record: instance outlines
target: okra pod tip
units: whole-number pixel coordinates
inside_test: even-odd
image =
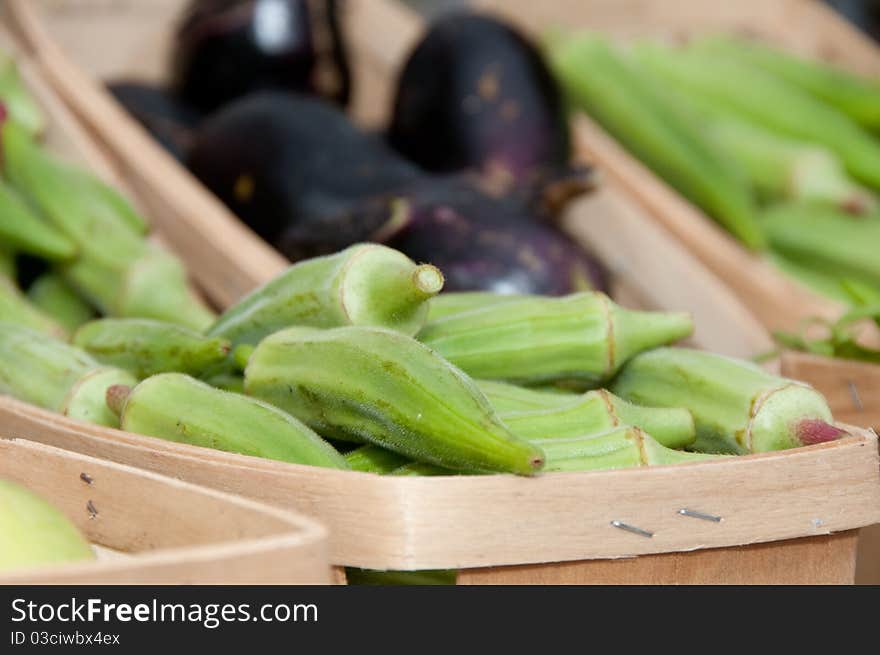
[[[106,393],[106,401],[109,408],[117,415],[121,415],[127,400],[132,391],[132,387],[128,385],[116,384],[107,388]]]

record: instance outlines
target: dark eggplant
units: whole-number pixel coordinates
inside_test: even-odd
[[[437,264],[447,277],[447,288],[462,290],[490,289],[521,293],[563,294],[590,286],[604,289],[604,279],[598,266],[551,225],[535,220],[529,208],[515,195],[492,196],[465,174],[439,176],[425,173],[390,149],[381,137],[358,130],[339,109],[323,101],[291,93],[265,92],[241,99],[205,121],[198,130],[187,163],[194,174],[223,200],[239,217],[292,261],[333,252],[359,241],[377,241],[396,247],[416,260]]]
[[[405,199],[412,207],[409,219],[386,240],[386,245],[399,249],[414,260],[429,262],[443,270],[446,291],[488,290],[501,293],[560,295],[587,289],[608,290],[607,273],[597,260],[589,256],[553,226],[535,219],[530,209],[516,197],[492,197],[471,185],[466,178],[458,176],[421,184],[411,189]]]
[[[107,84],[107,89],[122,106],[167,150],[179,160],[183,161],[193,137],[193,133],[202,117],[201,113],[186,103],[178,99],[165,89],[140,82],[126,81],[116,81]]]
[[[262,92],[240,99],[204,121],[196,133],[187,161],[189,169],[238,216],[268,242],[276,244],[285,230],[298,227],[307,236],[314,222],[323,221],[337,226],[330,234],[320,229],[316,238],[326,245],[334,239],[342,245],[365,239],[393,217],[394,207],[388,192],[401,189],[425,174],[395,153],[379,137],[358,130],[341,111],[324,101],[292,93]]]
[[[523,185],[539,198],[548,190],[547,199],[556,204],[562,191],[565,198],[592,187],[590,171],[572,167],[569,129],[561,92],[537,48],[515,29],[497,18],[460,10],[437,18],[408,58],[398,79],[392,119],[386,137],[402,155],[429,171],[448,172],[470,168],[480,170],[508,190],[523,189]]]
[[[317,95],[342,105],[349,101],[351,82],[344,36],[339,24],[339,0],[192,0],[177,31],[172,54],[173,86],[178,96],[204,112],[213,111],[235,99],[257,90],[281,89]]]

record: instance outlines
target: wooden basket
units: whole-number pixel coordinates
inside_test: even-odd
[[[0,573],[0,584],[327,584],[332,580],[326,552],[326,530],[313,521],[280,509],[119,464],[104,461],[33,442],[0,438],[0,479],[15,481],[46,499],[68,516],[95,546],[97,560],[33,568],[16,572]]]
[[[838,442],[777,453],[673,467],[542,475],[530,480],[506,475],[427,478],[395,478],[293,465],[198,448],[88,425],[9,399],[0,399],[0,423],[13,433],[171,475],[319,516],[330,528],[331,562],[368,568],[407,570],[460,567],[459,583],[852,583],[858,528],[880,521],[880,478],[875,435],[854,428],[854,436]],[[164,203],[157,227],[180,252],[188,253],[195,277],[219,304],[227,304],[286,265],[273,250],[258,240],[155,143],[54,43],[56,35],[98,75],[142,71],[154,77],[162,69],[163,37],[181,2],[170,0],[154,3],[46,2],[41,20],[32,1],[8,0],[7,7],[47,80],[107,150],[145,204]],[[721,284],[611,183],[601,191],[571,206],[565,225],[607,261],[633,305],[694,311],[700,346],[745,357],[769,348],[767,334]],[[381,0],[350,0],[348,21],[361,82],[354,109],[365,123],[382,119],[393,67],[420,28],[416,19],[398,6]],[[112,37],[100,39],[102,56],[91,60],[76,44],[94,43],[96,29]],[[681,514],[681,509],[712,516],[718,521]],[[64,7],[93,7],[83,15]],[[650,536],[625,529],[629,526],[646,531]]]
[[[160,146],[94,81],[97,77],[161,80],[168,52],[168,38],[185,0],[163,0],[147,4],[133,1],[71,0],[47,2],[7,2],[9,16],[52,86],[110,154],[144,204],[155,208],[153,215],[158,230],[187,261],[191,272],[208,295],[223,307],[284,269],[288,262],[240,222],[225,207]],[[612,272],[615,297],[625,304],[655,309],[692,311],[698,329],[691,343],[714,351],[746,358],[771,349],[772,343],[766,332],[737,299],[691,255],[612,185],[604,185],[601,190],[573,203],[565,227],[600,258]],[[383,0],[357,1],[348,3],[346,30],[351,36],[356,82],[353,111],[364,123],[375,124],[384,117],[389,91],[389,61],[372,43],[390,30],[382,26],[386,11],[395,16],[398,7]],[[55,42],[56,36],[78,60],[75,64]]]

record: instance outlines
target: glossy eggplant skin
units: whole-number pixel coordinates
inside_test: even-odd
[[[121,80],[108,83],[106,88],[122,106],[171,154],[179,160],[183,161],[193,137],[193,133],[202,117],[201,113],[163,88],[139,82]]]
[[[351,81],[344,38],[339,23],[339,0],[192,0],[177,30],[172,56],[173,87],[179,97],[202,111],[210,112],[237,98],[261,89],[283,89],[317,95],[342,105],[348,103]]]
[[[457,11],[437,18],[409,57],[398,80],[392,120],[387,133],[389,143],[407,158],[429,171],[446,172],[472,168],[493,174],[507,175],[518,184],[547,173],[541,170],[567,168],[570,158],[570,138],[561,92],[537,48],[516,30],[497,18],[465,11]]]
[[[301,228],[304,240],[312,230],[312,222],[336,226],[336,232],[316,235],[321,239],[333,240],[340,247],[369,238],[371,232],[382,225],[392,210],[389,193],[402,189],[425,174],[395,153],[378,137],[358,130],[340,110],[324,101],[293,93],[265,91],[242,98],[205,120],[197,131],[186,163],[190,170],[240,218],[268,242],[277,244],[286,230]],[[298,259],[291,249],[287,255]]]
[[[608,277],[604,267],[551,224],[535,219],[532,209],[517,196],[490,196],[460,175],[423,182],[408,190],[406,200],[412,206],[408,221],[386,240],[386,244],[403,252],[416,261],[427,261],[440,268],[445,278],[444,289],[448,291],[469,291],[486,290],[500,293],[562,295],[589,289],[608,291]]]

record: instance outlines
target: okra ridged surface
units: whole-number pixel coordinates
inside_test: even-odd
[[[419,334],[418,339],[473,377],[531,384],[559,380],[572,380],[586,386],[596,387],[615,373],[628,358],[643,350],[677,341],[691,334],[694,328],[690,316],[683,313],[644,312],[625,309],[617,305],[601,292],[585,292],[557,298],[547,297],[526,298],[505,304],[500,308],[490,307],[452,315],[428,324]]]
[[[342,455],[301,422],[278,408],[256,399],[217,389],[184,374],[166,373],[150,377],[133,388],[123,386],[113,387],[107,393],[107,404],[119,414],[121,429],[182,443],[293,463],[344,469],[350,468]]]
[[[226,311],[206,333],[211,336],[226,338],[235,346],[242,344],[256,345],[261,339],[278,330],[296,325],[326,328],[349,325],[386,326],[408,334],[415,334],[424,324],[428,311],[428,301],[442,289],[443,277],[439,270],[428,264],[418,265],[399,251],[377,244],[356,244],[336,254],[313,258],[297,263]]]
[[[245,372],[245,392],[265,400],[291,413],[320,433],[333,438],[374,443],[419,461],[455,469],[533,474],[544,464],[541,449],[513,435],[499,420],[490,404],[471,379],[428,347],[403,334],[382,328],[343,327],[327,330],[288,328],[263,339],[251,356]]]
[[[687,408],[694,417],[697,439],[691,448],[696,451],[740,454],[786,449],[840,438],[847,433],[832,425],[832,414],[824,397],[806,384],[774,375],[749,362],[685,348],[660,348],[634,357],[624,368],[609,388],[616,394],[632,402],[650,406]]]

